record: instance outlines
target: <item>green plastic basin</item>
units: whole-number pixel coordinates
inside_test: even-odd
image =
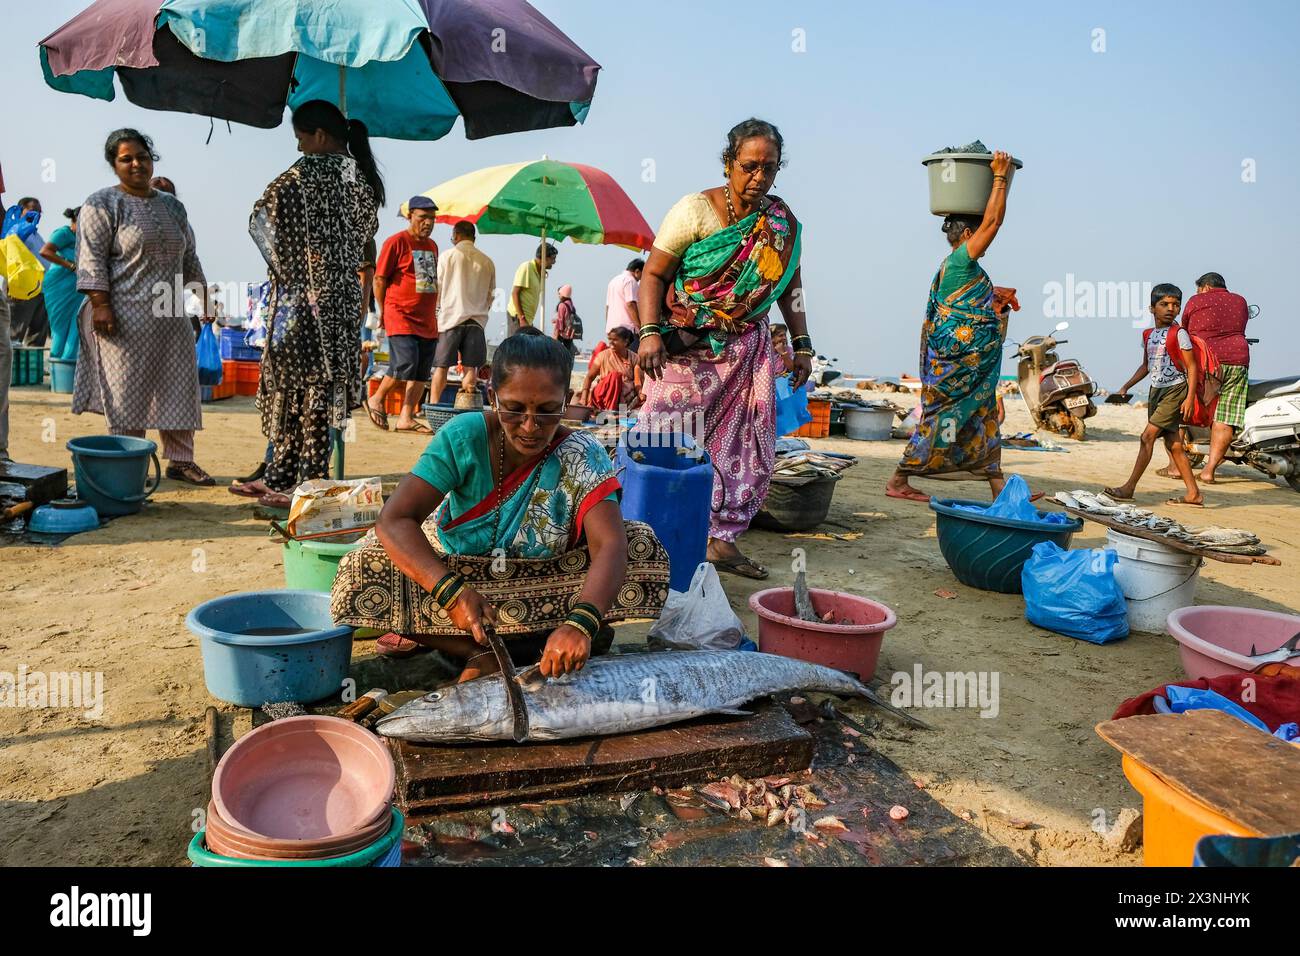
[[[286,589],[330,592],[342,557],[359,546],[360,538],[354,541],[346,542],[328,539],[284,542],[282,552]]]

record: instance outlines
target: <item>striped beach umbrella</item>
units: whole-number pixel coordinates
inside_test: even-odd
[[[473,222],[480,233],[537,235],[541,240],[569,238],[579,243],[617,245],[637,250],[649,250],[655,236],[644,217],[616,181],[604,171],[586,165],[556,161],[545,157],[538,161],[508,164],[486,168],[451,179],[423,193],[437,204],[439,223]],[[545,306],[545,278],[543,274],[541,295],[544,324]]]

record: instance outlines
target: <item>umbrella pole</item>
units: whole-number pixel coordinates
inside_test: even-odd
[[[546,276],[547,274],[545,253],[543,252],[540,269],[541,273],[540,308],[540,330],[545,334],[546,316],[547,306],[545,297],[546,287]],[[546,242],[546,229],[544,225],[541,230],[540,246],[544,251]]]
[[[340,65],[338,69],[339,83],[339,108],[345,117],[347,117],[346,93],[346,66]]]

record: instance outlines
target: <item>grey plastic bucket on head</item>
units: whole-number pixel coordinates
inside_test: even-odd
[[[929,183],[930,211],[936,215],[946,216],[952,214],[983,215],[992,190],[993,178],[991,167],[992,153],[937,153],[926,157],[921,161],[927,169]],[[1008,187],[1014,178],[1016,170],[1023,167],[1022,161],[1012,157],[1008,178]]]
[[[68,440],[66,446],[72,456],[78,498],[91,504],[102,518],[138,513],[146,499],[156,490],[161,480],[161,468],[156,456],[157,444],[150,440],[122,435],[97,435]],[[147,484],[150,462],[153,467],[153,481]]]

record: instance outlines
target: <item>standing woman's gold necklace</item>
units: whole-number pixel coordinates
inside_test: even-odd
[[[730,191],[729,181],[724,184],[724,194],[729,220],[728,225],[735,225],[738,221],[734,208]]]

